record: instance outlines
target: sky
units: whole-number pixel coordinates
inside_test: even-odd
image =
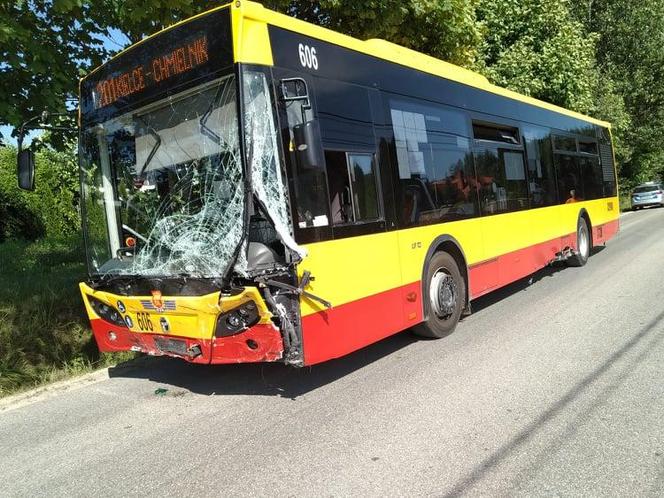
[[[115,52],[125,47],[129,44],[129,39],[120,31],[116,29],[111,29],[106,37],[103,37],[104,46],[108,49]],[[0,126],[0,134],[2,134],[4,141],[11,144],[16,145],[16,139],[10,136],[13,128],[9,126]],[[28,135],[28,136],[24,141],[24,143],[29,143],[32,138],[39,136],[40,132],[35,132]]]

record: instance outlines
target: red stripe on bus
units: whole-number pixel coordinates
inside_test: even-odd
[[[555,258],[557,253],[568,247],[576,250],[576,232],[499,256],[490,260],[469,266],[470,290],[470,295],[473,299],[532,274],[544,267]],[[614,220],[605,224],[593,227],[593,244],[598,245],[604,243],[615,235],[619,228],[619,220]]]
[[[342,356],[406,329],[422,320],[421,281],[410,284],[303,317],[302,322],[305,365],[311,365]],[[471,299],[475,298],[534,273],[547,265],[565,247],[576,247],[576,232],[552,240],[502,255],[493,259],[469,267]],[[618,220],[593,228],[593,243],[597,245],[613,237],[618,230]]]
[[[124,328],[115,326],[101,319],[92,319],[91,325],[99,350],[103,352],[135,351],[155,355],[165,354],[182,358],[193,363],[204,364],[222,364],[277,361],[283,357],[283,344],[280,333],[272,324],[257,324],[244,332],[232,336],[209,339],[195,339],[169,335],[136,333]],[[186,344],[186,350],[197,345],[201,350],[201,355],[193,358],[161,351],[154,338],[181,340]]]
[[[246,331],[232,336],[214,338],[213,342],[211,364],[221,364],[255,362],[272,362],[281,359],[283,354],[283,342],[280,331],[273,324],[257,324]]]
[[[309,315],[302,318],[304,357],[305,364],[310,365],[337,358],[387,337],[414,325],[422,320],[421,286],[419,281],[397,288]]]
[[[310,365],[342,356],[406,329],[422,320],[421,282],[417,281],[410,284],[302,317],[304,357],[305,364]],[[575,247],[577,234],[573,233],[559,238],[505,254],[490,260],[469,267],[471,299],[531,274],[545,266],[564,246]],[[279,331],[271,325],[257,325],[243,333],[228,337],[204,340],[161,335],[160,337],[186,341],[188,347],[200,345],[202,353],[198,358],[187,360],[196,363],[228,363],[276,361],[282,357],[283,345]],[[105,352],[135,350],[155,354],[161,353],[154,341],[156,335],[135,333],[95,318],[91,323],[99,349]],[[618,219],[593,228],[593,241],[595,245],[602,243],[614,236],[619,228]],[[115,338],[111,340],[109,332],[114,332]]]
[[[91,319],[91,326],[100,352],[135,351],[155,355],[168,354],[161,351],[154,341],[156,337],[167,339],[174,339],[185,342],[187,349],[195,345],[199,346],[201,350],[201,355],[192,359],[179,355],[170,355],[182,358],[193,363],[204,364],[210,363],[211,351],[211,341],[207,340],[187,338],[154,334],[140,333],[136,333],[124,328],[116,326],[101,319]]]
[[[619,220],[617,219],[611,222],[601,225],[593,227],[593,244],[596,245],[601,244],[607,241],[615,236],[619,230]]]

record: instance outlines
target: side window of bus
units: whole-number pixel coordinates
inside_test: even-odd
[[[591,139],[581,138],[578,142],[580,156],[579,161],[582,179],[584,195],[587,200],[597,199],[603,197],[603,174],[598,154],[598,145],[596,141]]]
[[[596,140],[585,137],[573,137],[558,135],[553,135],[554,159],[558,179],[559,191],[559,203],[569,203],[600,198],[604,196],[603,178],[603,172],[600,162],[598,144]]]
[[[581,175],[578,158],[573,155],[555,152],[554,157],[554,161],[558,183],[559,203],[572,203],[584,200],[584,195],[582,189]]]
[[[390,99],[389,106],[393,131],[399,182],[397,192],[401,206],[400,219],[402,226],[422,225],[477,216],[479,212],[475,176],[470,145],[468,120],[465,113],[444,106],[410,100]]]
[[[473,122],[473,131],[475,139],[474,150],[480,201],[483,213],[488,215],[521,210],[529,208],[528,192],[523,150],[520,143],[519,132],[517,128],[508,127],[481,122]]]
[[[366,88],[333,80],[318,78],[316,82],[318,116],[321,128],[321,138],[323,146],[328,182],[330,210],[333,224],[340,225],[378,220],[381,216],[379,192],[379,184],[375,158],[376,152],[376,141],[368,92]]]
[[[335,225],[375,220],[379,219],[379,208],[377,184],[374,156],[368,153],[351,153],[343,151],[334,151],[326,150],[325,157],[329,182],[329,190],[332,220]]]
[[[527,158],[530,199],[531,207],[540,207],[558,204],[558,196],[554,169],[553,164],[553,156],[552,147],[549,129],[530,125],[523,125],[523,133]]]

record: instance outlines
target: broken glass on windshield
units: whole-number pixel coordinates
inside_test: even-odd
[[[83,177],[90,264],[94,273],[166,276],[188,275],[202,277],[216,277],[224,274],[242,239],[244,212],[244,195],[242,165],[240,157],[234,77],[228,77],[213,84],[182,95],[168,98],[134,113],[124,115],[88,130],[85,138],[86,158]],[[107,231],[100,230],[99,223],[103,223]]]

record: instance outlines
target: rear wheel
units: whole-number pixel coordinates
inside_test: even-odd
[[[568,263],[570,266],[579,267],[584,266],[589,258],[591,246],[591,239],[588,224],[584,217],[579,217],[577,224],[577,249],[574,255],[568,259]]]
[[[466,283],[460,272],[457,262],[451,255],[445,252],[439,252],[434,254],[429,263],[423,290],[423,298],[428,314],[428,319],[413,328],[414,333],[422,337],[437,338],[445,337],[453,332],[460,318],[464,305],[466,293]]]

